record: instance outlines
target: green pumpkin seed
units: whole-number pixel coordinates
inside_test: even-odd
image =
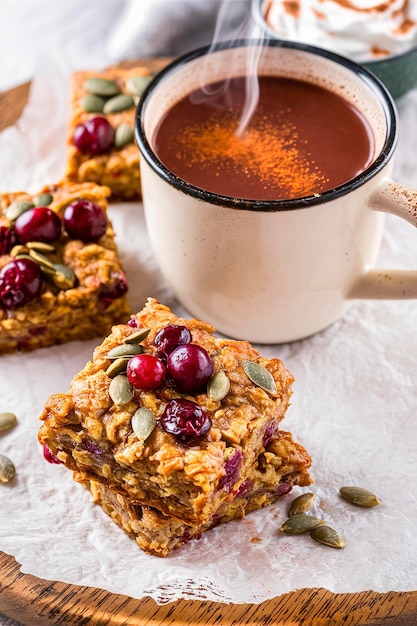
[[[93,93],[89,93],[80,100],[80,104],[84,111],[91,113],[95,112],[99,113],[103,112],[103,110],[106,100],[102,97]]]
[[[14,478],[15,474],[15,467],[11,460],[7,457],[1,454],[0,455],[0,482],[10,482]]]
[[[120,406],[127,404],[134,396],[134,389],[130,382],[125,374],[117,374],[111,381],[109,388],[109,394],[115,405]]]
[[[353,504],[363,507],[372,507],[377,505],[381,502],[376,495],[366,489],[360,487],[352,486],[346,486],[341,488],[340,489],[340,495],[346,500]]]
[[[54,269],[55,265],[50,259],[36,250],[30,248],[29,253],[29,257],[37,263],[42,267],[46,267],[50,269]]]
[[[113,96],[121,92],[119,85],[115,81],[108,79],[100,77],[89,77],[83,84],[84,89],[90,93],[99,96],[104,96],[106,97]]]
[[[103,113],[106,114],[121,112],[129,109],[135,106],[132,96],[125,94],[119,94],[109,99],[105,104],[103,108]]]
[[[106,374],[109,378],[113,378],[119,374],[124,373],[126,370],[129,359],[122,357],[113,361],[107,369]]]
[[[310,535],[315,541],[333,548],[341,549],[345,546],[345,542],[338,532],[332,528],[326,525],[319,525],[314,528],[310,531]]]
[[[35,206],[33,202],[23,201],[13,201],[7,208],[5,212],[5,217],[11,221],[14,221],[22,214]]]
[[[302,494],[293,500],[290,505],[288,512],[288,515],[291,516],[304,513],[310,509],[315,498],[315,494],[308,492],[303,494]]]
[[[52,252],[56,249],[55,248],[52,244],[47,243],[38,241],[31,241],[26,243],[27,248],[42,252],[42,251],[47,252]]]
[[[223,370],[220,370],[212,376],[208,382],[207,387],[207,394],[210,399],[214,401],[220,401],[225,398],[228,393],[230,389],[230,381],[228,377]]]
[[[0,413],[0,431],[2,431],[7,430],[11,428],[17,423],[17,419],[15,414],[10,412],[4,412]]]
[[[53,266],[55,271],[52,275],[52,279],[54,284],[58,287],[63,290],[71,289],[75,285],[76,279],[75,273],[69,267],[64,264],[59,263],[55,263]]]
[[[273,394],[277,394],[276,384],[274,379],[271,373],[264,367],[255,362],[251,361],[246,361],[243,365],[244,370],[246,374],[253,383],[267,392]]]
[[[48,206],[52,203],[53,199],[52,195],[48,193],[43,193],[39,195],[34,199],[35,206]]]
[[[42,265],[41,268],[41,270],[46,276],[51,277],[55,276],[56,273],[55,268],[44,265]]]
[[[126,89],[132,94],[137,96],[141,96],[143,92],[149,83],[152,79],[152,76],[137,76],[129,78],[126,82]]]
[[[144,346],[137,344],[121,344],[111,349],[107,354],[107,358],[112,359],[123,357],[131,357],[140,354],[144,354]]]
[[[301,514],[297,514],[288,518],[281,526],[280,530],[286,533],[295,535],[304,533],[310,531],[317,526],[325,523],[324,520],[311,515]]]
[[[140,441],[144,442],[150,435],[153,431],[155,427],[156,423],[155,418],[151,410],[146,407],[139,407],[136,411],[132,417],[131,423],[133,432]]]
[[[148,335],[150,331],[150,329],[143,329],[136,331],[124,338],[124,343],[130,344],[134,344],[141,343]]]
[[[134,133],[133,129],[131,125],[127,123],[121,123],[116,129],[115,133],[114,144],[115,148],[120,149],[126,145],[133,143],[134,137]]]

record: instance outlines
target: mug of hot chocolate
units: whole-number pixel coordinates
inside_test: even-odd
[[[140,152],[143,202],[149,236],[160,268],[183,306],[194,316],[209,320],[222,334],[259,343],[280,343],[300,339],[320,331],[341,317],[356,298],[417,298],[417,269],[384,270],[375,267],[384,229],[384,213],[393,213],[417,226],[417,192],[395,183],[391,177],[398,130],[395,104],[385,87],[364,67],[334,53],[308,45],[290,42],[246,40],[221,43],[213,47],[196,50],[174,61],[151,82],[138,105],[136,120],[136,137]]]

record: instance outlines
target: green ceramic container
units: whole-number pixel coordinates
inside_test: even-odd
[[[417,45],[405,53],[389,57],[382,60],[366,62],[362,64],[374,73],[386,86],[389,90],[394,98],[397,99],[404,95],[409,91],[417,87]]]

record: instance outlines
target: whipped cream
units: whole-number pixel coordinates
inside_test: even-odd
[[[278,37],[307,43],[332,50],[360,62],[377,60],[404,52],[417,44],[417,2],[413,0],[266,0],[262,6],[262,14],[267,25]]]

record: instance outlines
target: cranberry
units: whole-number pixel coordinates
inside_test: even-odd
[[[168,372],[176,384],[177,389],[181,392],[195,391],[205,385],[212,375],[214,370],[213,362],[205,349],[197,345],[191,344],[181,345],[174,349],[168,357],[167,364]]]
[[[171,400],[166,406],[164,412],[159,421],[160,426],[168,433],[172,434],[176,439],[183,443],[192,444],[200,437],[207,433],[211,426],[211,420],[199,405],[192,401],[180,398]]]
[[[277,496],[282,496],[288,494],[292,489],[292,484],[289,482],[285,482],[285,478],[278,486],[275,491],[275,492]]]
[[[137,317],[131,316],[131,318],[127,321],[127,325],[132,328],[139,328],[139,324],[136,318]]]
[[[101,455],[105,452],[104,451],[98,444],[91,440],[86,439],[81,444],[83,449],[94,455]]]
[[[177,346],[191,343],[192,338],[189,330],[184,326],[172,324],[161,329],[155,337],[154,344],[162,354],[167,355],[171,353]]]
[[[61,221],[58,215],[51,209],[47,207],[34,207],[21,214],[16,220],[14,226],[17,237],[20,243],[24,244],[30,241],[36,241],[48,243],[54,242],[59,236],[61,231]]]
[[[72,139],[73,143],[80,152],[85,155],[92,156],[98,155],[103,153],[113,146],[115,134],[115,131],[111,124],[103,117],[95,117],[77,125],[74,131]]]
[[[43,445],[43,453],[44,457],[49,463],[54,464],[60,464],[62,463],[52,451],[45,445]]]
[[[277,428],[277,425],[273,424],[272,424],[265,429],[263,437],[263,446],[266,447],[270,442],[274,436],[276,432]]]
[[[219,489],[223,489],[227,492],[231,492],[234,484],[236,483],[239,477],[240,470],[242,463],[243,456],[241,450],[235,450],[231,457],[226,461],[225,466],[225,475],[220,479],[219,484]]]
[[[112,304],[113,301],[118,299],[122,297],[128,290],[128,285],[124,273],[120,272],[113,275],[114,281],[113,283],[105,285],[101,285],[98,296],[102,308],[105,309]]]
[[[0,271],[0,306],[6,310],[10,310],[22,306],[36,297],[39,296],[42,288],[42,277],[39,265],[33,261],[28,259],[15,259],[6,264]]]
[[[16,243],[17,241],[15,232],[13,228],[4,226],[0,226],[0,256],[7,254]]]
[[[162,361],[156,356],[148,354],[142,354],[132,357],[129,361],[127,367],[127,376],[129,381],[135,388],[143,390],[152,390],[161,386],[165,379],[166,369]]]
[[[253,487],[252,481],[249,478],[244,481],[241,484],[238,489],[236,493],[236,497],[242,497],[246,496],[252,491]]]
[[[66,206],[63,217],[64,226],[69,236],[73,239],[79,239],[84,242],[93,242],[97,241],[105,234],[107,227],[107,218],[102,208],[98,205],[88,200],[77,200]]]

